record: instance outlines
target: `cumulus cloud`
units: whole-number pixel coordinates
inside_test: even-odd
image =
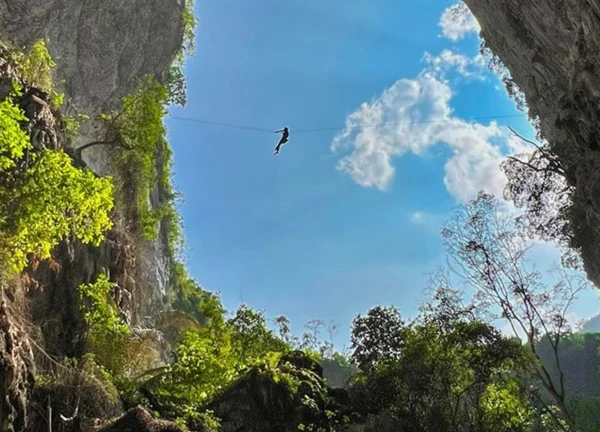
[[[461,0],[460,2],[446,9],[443,13],[439,22],[439,25],[442,31],[443,36],[454,42],[461,40],[470,33],[479,33],[480,27],[477,21],[468,8]]]
[[[423,55],[423,62],[427,65],[427,69],[439,77],[446,77],[449,72],[455,71],[462,76],[468,78],[481,80],[485,78],[487,71],[486,62],[483,56],[479,54],[474,57],[470,57],[445,48],[437,57],[427,52]]]
[[[448,82],[429,72],[424,72],[415,79],[401,79],[372,101],[363,104],[347,118],[345,130],[334,138],[331,151],[346,151],[346,155],[339,160],[337,169],[350,176],[358,185],[385,190],[390,186],[395,174],[393,159],[408,153],[420,154],[436,144],[446,144],[453,152],[446,164],[444,181],[448,191],[462,202],[474,197],[480,189],[500,195],[507,181],[499,166],[502,160],[501,144],[505,141],[505,134],[495,122],[485,125],[465,121],[452,115],[450,104],[453,93]]]

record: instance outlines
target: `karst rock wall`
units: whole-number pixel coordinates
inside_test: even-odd
[[[41,1],[19,0],[1,0],[0,5],[0,37],[20,47],[27,47],[41,39],[45,40],[52,57],[57,64],[55,81],[59,90],[65,93],[64,113],[68,115],[85,114],[92,119],[83,123],[73,146],[77,147],[98,139],[98,122],[94,120],[98,114],[119,108],[120,99],[134,90],[138,78],[151,74],[160,78],[164,77],[182,44],[184,0],[47,0]],[[160,307],[166,294],[170,265],[164,235],[160,234],[155,241],[139,241],[135,248],[135,261],[142,279],[134,281],[138,288],[131,289],[136,309],[131,315],[133,322],[138,321]],[[90,168],[102,176],[110,171],[110,160],[105,146],[97,146],[84,151],[83,158]],[[158,206],[162,198],[158,186],[151,194],[151,202]],[[93,258],[82,257],[93,271],[98,267]]]
[[[481,35],[487,46],[502,61],[525,96],[532,118],[539,117],[541,131],[567,170],[567,180],[575,189],[574,198],[574,211],[570,218],[576,247],[580,248],[588,276],[596,285],[600,287],[600,0],[549,0],[537,1],[509,0],[464,0],[481,25]]]

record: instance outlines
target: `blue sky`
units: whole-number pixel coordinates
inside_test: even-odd
[[[220,292],[227,308],[234,309],[241,300],[273,317],[282,313],[290,318],[297,333],[310,318],[332,320],[341,328],[336,341],[344,345],[353,316],[377,304],[394,304],[407,316],[413,315],[423,295],[428,273],[444,258],[438,231],[451,209],[481,187],[501,191],[502,178],[496,166],[509,144],[500,126],[508,124],[530,135],[525,118],[501,119],[496,126],[487,120],[475,125],[463,119],[519,114],[478,57],[478,40],[471,19],[439,21],[453,1],[427,0],[349,0],[343,3],[314,0],[199,0],[195,9],[199,20],[195,55],[187,63],[188,104],[184,109],[172,108],[172,115],[276,130],[289,125],[291,138],[278,157],[272,155],[279,135],[253,131],[230,129],[170,119],[166,122],[175,155],[175,184],[185,197],[181,210],[185,226],[188,271],[207,289]],[[576,308],[581,317],[597,313],[597,293],[590,293]],[[355,129],[294,133],[294,129],[342,128],[347,124]],[[426,124],[410,124],[415,121],[434,121]]]

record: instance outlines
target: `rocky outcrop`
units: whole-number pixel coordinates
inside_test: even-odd
[[[70,106],[80,112],[92,116],[101,112],[117,108],[120,98],[131,92],[135,80],[148,73],[161,77],[167,71],[175,53],[181,48],[183,35],[183,9],[186,3],[182,0],[111,0],[102,2],[70,0],[48,0],[41,2],[33,2],[26,0],[5,0],[0,3],[0,27],[3,36],[19,44],[28,46],[42,38],[46,40],[50,51],[57,65],[59,82],[64,80],[64,89]]]
[[[16,85],[22,89],[22,95],[15,99],[29,120],[23,126],[29,133],[34,150],[63,150],[72,155],[75,165],[86,166],[101,176],[111,172],[111,157],[106,146],[92,147],[79,154],[73,149],[97,139],[102,130],[96,115],[120,108],[121,98],[135,90],[139,79],[150,73],[160,80],[164,78],[183,42],[183,16],[186,0],[114,0],[102,1],[48,0],[41,2],[22,0],[0,0],[0,100],[4,100]],[[112,296],[125,323],[135,325],[165,305],[171,265],[165,230],[153,241],[140,240],[119,219],[99,247],[86,246],[75,240],[65,240],[53,251],[53,259],[43,262],[33,259],[20,279],[0,282],[10,283],[10,291],[0,291],[0,430],[23,430],[32,414],[31,403],[34,370],[42,349],[52,356],[80,357],[83,347],[83,327],[77,288],[80,284],[95,282],[99,273],[106,273],[115,286]],[[56,65],[54,80],[57,90],[66,94],[61,114],[50,105],[50,96],[22,81],[2,40],[25,50],[43,38]],[[86,114],[91,120],[82,123],[76,138],[71,141],[67,138],[62,115]],[[167,194],[157,184],[150,196],[151,205],[159,207]],[[29,430],[38,430],[41,422],[29,421]],[[160,179],[163,160],[156,160]],[[150,430],[173,430],[155,428],[152,422]]]
[[[82,354],[83,346],[83,323],[80,312],[79,295],[77,288],[80,284],[94,283],[102,272],[107,274],[110,280],[115,283],[115,289],[111,294],[120,312],[120,317],[128,325],[138,321],[136,302],[143,296],[136,281],[139,271],[136,262],[135,246],[127,234],[117,229],[113,229],[108,233],[105,241],[98,248],[76,241],[63,242],[55,250],[55,259],[42,262],[33,261],[22,278],[22,289],[27,292],[28,310],[31,321],[38,325],[44,345],[51,354],[59,356],[77,357]]]
[[[28,397],[34,382],[34,365],[32,349],[22,321],[10,308],[10,304],[5,297],[3,286],[0,301],[0,431],[17,430],[22,430],[26,424]]]
[[[208,406],[221,421],[221,432],[296,432],[301,429],[331,431],[341,429],[346,391],[331,392],[327,387],[323,378],[321,365],[301,352],[297,351],[282,356],[276,368],[256,367],[252,369]]]
[[[155,419],[147,410],[139,406],[130,410],[122,417],[112,424],[99,430],[98,432],[184,432],[183,429],[173,423],[168,421]]]
[[[35,364],[30,333],[32,324],[25,317],[27,298],[18,280],[0,280],[0,431],[11,430],[20,431],[24,429],[27,423],[28,408],[30,393],[34,383]],[[62,133],[57,120],[51,110],[44,94],[30,87],[26,87],[11,63],[7,61],[8,53],[5,47],[0,43],[0,101],[6,100],[14,86],[22,86],[22,94],[16,101],[28,118],[26,127],[30,135],[34,152],[45,148],[56,150],[62,137]]]
[[[575,189],[573,210],[569,218],[574,236],[574,246],[581,250],[587,272],[592,281],[600,286],[600,201],[600,57],[600,0],[523,1],[519,0],[464,0],[481,25],[481,34],[488,48],[497,55],[510,72],[513,79],[525,96],[532,118],[539,117],[541,131],[567,171],[567,180]]]
[[[100,132],[100,123],[94,120],[98,114],[119,108],[120,99],[134,90],[138,79],[149,73],[163,79],[175,55],[182,45],[184,0],[113,0],[105,1],[49,0],[34,2],[26,0],[0,0],[0,35],[19,46],[30,46],[40,39],[45,39],[53,59],[57,64],[55,81],[65,94],[67,115],[84,114],[92,119],[82,123],[78,136],[72,144],[77,147],[97,139]],[[137,264],[143,279],[135,281],[139,284],[134,320],[147,316],[163,306],[166,295],[170,264],[164,235],[159,235],[155,241],[138,241],[136,245]],[[105,175],[111,170],[107,146],[95,146],[84,151],[82,156],[87,165],[98,174]],[[153,192],[152,205],[159,206],[163,199],[157,187]],[[157,167],[163,162],[157,161]]]

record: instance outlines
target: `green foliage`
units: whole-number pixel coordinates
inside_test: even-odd
[[[353,350],[352,358],[361,369],[366,370],[376,366],[383,359],[387,360],[398,356],[402,350],[403,342],[404,323],[397,309],[392,307],[385,308],[378,306],[368,311],[367,316],[357,315],[353,322],[351,338],[351,347]]]
[[[0,186],[0,252],[11,271],[18,272],[26,266],[28,254],[33,254],[42,259],[48,259],[56,243],[73,234],[84,243],[97,245],[104,239],[104,232],[112,226],[109,214],[113,206],[111,180],[107,178],[98,178],[91,171],[74,167],[69,156],[63,152],[46,150],[39,153],[31,153],[23,171],[21,164],[16,169],[4,173],[4,180]]]
[[[571,432],[572,428],[568,424],[562,417],[561,419],[562,414],[560,408],[553,406],[549,406],[542,414],[540,418],[541,428],[544,432]]]
[[[97,358],[99,363],[106,368],[114,375],[122,374],[130,329],[121,321],[118,315],[118,310],[111,296],[114,286],[105,274],[100,274],[96,283],[79,285],[79,290],[85,322],[87,326],[86,341],[86,350]]]
[[[28,135],[21,128],[21,124],[28,120],[19,107],[10,102],[11,101],[7,99],[0,102],[0,174],[3,174],[7,169],[16,167],[17,161],[21,160],[25,155],[25,151],[31,148],[31,146]]]
[[[273,352],[283,352],[287,350],[288,346],[274,335],[272,331],[267,328],[266,323],[266,319],[262,313],[254,310],[243,304],[237,310],[234,317],[227,322],[231,330],[231,341],[233,350],[237,353],[236,368],[240,370],[254,363],[263,359],[266,354]]]
[[[112,181],[108,178],[97,178],[91,171],[74,167],[69,156],[61,151],[33,151],[28,135],[21,127],[28,119],[11,99],[0,101],[0,201],[0,256],[4,271],[18,273],[27,265],[28,255],[33,254],[42,259],[49,258],[53,249],[58,242],[72,234],[87,244],[98,245],[103,238],[103,233],[111,227],[109,214],[113,207],[112,192]],[[19,92],[13,92],[15,98]]]
[[[597,432],[600,421],[600,398],[581,398],[583,399],[576,400],[574,404],[575,406],[573,410],[575,422],[574,426],[574,430],[580,432]]]
[[[529,260],[528,254],[534,245],[527,231],[526,221],[520,217],[516,218],[504,209],[502,202],[490,195],[481,192],[478,197],[458,209],[451,220],[441,231],[448,254],[448,263],[454,273],[475,289],[475,303],[479,312],[498,319],[506,320],[515,337],[524,337],[531,357],[534,361],[529,362],[530,369],[541,389],[541,393],[559,407],[568,423],[572,426],[573,420],[567,403],[563,377],[564,370],[559,359],[560,346],[564,336],[569,334],[570,328],[567,318],[571,306],[580,293],[589,287],[587,279],[575,269],[556,267],[549,275],[543,275]],[[546,358],[551,362],[542,362],[535,346],[542,339],[551,352]],[[553,367],[557,373],[550,373]]]
[[[28,53],[24,54],[13,52],[13,60],[22,76],[30,86],[39,88],[48,94],[51,98],[51,103],[54,108],[59,108],[64,102],[64,93],[56,93],[51,71],[57,66],[50,54],[44,41],[40,40],[32,46]]]
[[[169,96],[168,101],[171,104],[176,105],[185,106],[187,102],[187,93],[185,78],[182,63],[176,62],[169,68],[166,80],[166,84]]]
[[[168,103],[184,106],[187,102],[185,78],[183,67],[186,55],[193,55],[195,39],[195,32],[197,24],[197,19],[194,12],[194,0],[186,0],[182,16],[183,24],[183,44],[168,72],[165,84],[168,89]]]
[[[289,426],[295,425],[300,430],[319,432],[329,432],[343,430],[341,426],[345,423],[343,410],[330,397],[325,381],[321,378],[318,363],[301,351],[293,351],[288,353],[283,353],[275,364],[264,364],[253,368],[246,377],[241,379],[239,385],[242,389],[252,381],[255,373],[264,379],[258,379],[263,393],[269,396],[263,401],[256,401],[252,403],[253,408],[260,412],[269,412],[274,418],[265,420],[275,422],[280,418],[285,418]],[[226,401],[230,394],[235,394],[235,384],[231,391],[222,396]],[[248,418],[249,423],[256,420]],[[268,402],[276,399],[276,403]],[[264,408],[265,403],[271,405]]]
[[[65,98],[65,94],[63,93],[58,93],[52,90],[51,95],[51,106],[55,109],[59,109],[64,103]]]
[[[338,352],[335,352],[332,357],[331,359],[335,362],[340,366],[345,367],[349,367],[352,365],[351,360],[350,358],[342,353]]]
[[[181,252],[183,242],[181,234],[180,219],[175,204],[177,196],[171,184],[172,162],[172,152],[165,138],[166,130],[162,121],[166,111],[165,107],[168,101],[169,93],[167,87],[157,82],[154,78],[147,76],[140,84],[135,92],[122,99],[122,112],[105,115],[104,120],[112,127],[116,126],[123,148],[118,157],[118,165],[128,173],[124,176],[132,180],[134,192],[132,197],[125,197],[123,192],[123,200],[127,201],[132,198],[134,202],[135,219],[144,238],[149,239],[156,238],[160,222],[166,223],[166,227],[170,252],[174,258]],[[150,203],[150,192],[157,183],[163,203],[154,208]]]
[[[189,409],[184,413],[184,417],[176,419],[176,423],[183,427],[187,426],[194,430],[206,432],[219,432],[221,427],[221,420],[215,416],[214,411],[208,410],[201,412]]]
[[[215,334],[206,329],[195,332],[189,332],[177,346],[174,355],[175,361],[167,366],[163,373],[151,381],[157,396],[167,404],[174,407],[195,409],[219,392],[226,385],[234,379],[236,371],[230,341],[226,334]]]
[[[80,114],[76,116],[63,116],[62,120],[63,120],[65,126],[65,130],[67,135],[71,140],[75,138],[81,125],[81,122],[89,120],[89,116]]]
[[[533,411],[531,407],[523,396],[521,386],[516,380],[506,380],[504,381],[491,383],[486,388],[479,402],[482,413],[482,422],[487,425],[488,430],[496,430],[516,432],[521,431],[525,432],[530,430],[533,423]]]
[[[183,48],[188,54],[192,54],[194,50],[195,34],[197,23],[197,19],[195,15],[194,10],[195,0],[186,0],[184,9],[183,14],[184,32],[184,41]]]
[[[126,148],[119,153],[118,163],[127,173],[126,177],[131,179],[134,189],[134,206],[143,236],[148,239],[154,239],[157,234],[158,225],[164,215],[164,210],[160,208],[156,209],[152,208],[149,199],[151,189],[156,184],[158,177],[156,162],[160,148],[165,145],[164,138],[166,132],[163,122],[163,118],[166,113],[165,106],[168,96],[166,87],[158,82],[152,76],[146,76],[140,83],[135,91],[121,100],[121,112],[106,114],[102,116],[109,126],[117,129],[122,146]]]
[[[524,431],[530,428],[532,410],[523,394],[523,387],[510,377],[520,371],[515,366],[523,363],[523,352],[519,344],[502,337],[498,331],[484,323],[474,320],[467,320],[460,316],[450,322],[447,315],[423,315],[411,323],[401,327],[398,314],[393,313],[388,316],[393,324],[388,335],[377,320],[358,319],[359,332],[354,332],[362,335],[359,346],[373,347],[377,349],[363,351],[370,354],[364,358],[377,360],[368,362],[356,379],[353,392],[361,410],[368,412],[384,410],[393,415],[399,429],[405,431],[446,431],[451,432]],[[432,307],[430,313],[439,313],[445,311],[445,307]],[[366,315],[372,317],[381,315],[382,309]],[[393,334],[394,342],[390,344]]]
[[[207,303],[203,303],[204,299],[192,296],[191,301],[200,301],[202,306],[207,306],[206,312],[198,314],[205,320],[206,326],[198,330],[188,332],[177,345],[174,354],[174,361],[146,383],[163,403],[180,413],[182,409],[194,410],[221,391],[234,380],[244,368],[274,360],[273,354],[287,350],[285,343],[275,337],[271,331],[266,328],[266,320],[262,314],[242,305],[231,319],[224,322],[222,318],[222,306],[211,298]],[[197,287],[190,285],[191,292],[202,293]],[[193,302],[185,304],[190,308]]]
[[[52,75],[52,69],[56,67],[56,63],[52,59],[44,41],[42,39],[32,46],[29,52],[18,61],[18,66],[23,77],[31,86],[39,88],[49,94],[53,91],[54,85]]]
[[[166,140],[160,141],[160,153],[162,162],[162,166],[160,172],[159,185],[164,201],[162,205],[162,220],[165,225],[167,234],[167,242],[171,258],[179,259],[183,251],[184,241],[181,229],[181,219],[176,207],[177,201],[180,197],[174,189],[172,185],[173,157],[172,151]]]
[[[175,263],[172,269],[171,278],[172,291],[175,293],[176,297],[172,302],[172,309],[183,312],[193,317],[202,325],[211,328],[223,328],[225,311],[218,297],[214,294],[203,290],[196,281],[189,277],[183,264],[179,263]]]

